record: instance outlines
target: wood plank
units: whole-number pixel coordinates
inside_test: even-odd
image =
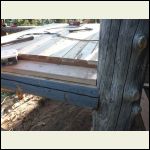
[[[62,101],[75,105],[83,107],[92,108],[92,109],[97,107],[98,99],[99,98],[95,98],[82,95],[75,94],[67,92],[62,92],[64,91],[57,90],[46,88],[40,86],[40,87],[27,84],[21,83],[14,81],[7,80],[1,79],[1,83],[2,87],[7,89],[7,88],[17,92],[18,88],[22,90],[23,93],[30,93],[35,95],[44,97],[55,100]]]
[[[12,49],[16,49],[18,50],[20,54],[30,54],[32,55],[37,54],[37,55],[48,47],[52,46],[52,44],[56,43],[56,42],[60,40],[58,39],[62,39],[54,35],[44,34],[45,35],[41,34],[42,35],[34,35],[34,40],[25,42],[23,43],[19,43],[11,45],[6,46],[2,46],[1,49],[4,50]],[[53,28],[52,32],[58,32],[65,35],[69,33],[69,32],[64,29],[65,28],[56,29],[58,28],[54,29]]]
[[[46,51],[44,50],[48,49],[59,42],[61,39],[62,38],[55,36],[57,35],[45,35],[44,37],[39,40],[34,42],[34,44],[33,42],[31,46],[31,44],[22,48],[20,52],[20,54],[36,55],[38,56],[42,55],[43,51]],[[69,32],[63,29],[60,30],[56,32],[59,32],[64,35],[70,34],[69,33]],[[49,56],[49,55],[50,54],[46,55]]]
[[[5,50],[6,51],[1,51],[1,61],[6,59],[9,58],[16,58],[18,55],[18,51],[17,53],[16,49],[11,49],[11,51]]]
[[[52,79],[56,79],[65,81],[69,81],[73,82],[86,84],[91,85],[96,85],[96,83],[97,73],[95,68],[89,68],[73,66],[62,65],[45,63],[41,62],[29,61],[20,60],[18,64],[11,66],[6,66],[1,68],[1,71],[4,72],[19,73],[19,74],[36,76],[39,77],[43,77]]]
[[[68,58],[75,59],[76,57],[83,49],[87,44],[87,42],[82,41],[78,41],[80,42],[76,45],[66,53],[63,57],[64,58]],[[93,35],[91,35],[85,38],[88,40],[91,40],[95,35],[94,33]]]
[[[35,59],[39,58],[36,56],[45,56],[45,57],[40,57],[40,61],[43,59],[44,62],[46,57],[49,57],[47,58],[46,59],[47,61],[50,57],[54,57],[52,59],[53,61],[55,56],[57,58],[54,60],[58,60],[58,57],[61,58],[64,56],[64,58],[74,59],[79,52],[83,50],[81,49],[87,46],[86,45],[90,42],[83,42],[76,40],[71,40],[59,37],[55,35],[34,35],[34,40],[22,43],[12,44],[14,45],[1,46],[1,50],[4,50],[15,49],[19,51],[19,57],[21,54],[21,58],[24,54],[26,59],[28,55],[30,60],[35,57]],[[93,30],[89,31],[82,31],[78,32],[70,33],[68,31],[70,27],[66,24],[52,24],[54,25],[49,25],[28,30],[16,33],[3,37],[1,37],[2,42],[7,41],[13,40],[22,35],[30,33],[36,33],[34,32],[40,33],[46,30],[51,29],[48,31],[53,32],[60,32],[61,35],[73,38],[77,38],[82,39],[93,37],[94,33],[98,33],[99,29],[99,24],[86,24],[78,28],[93,28]],[[90,64],[90,66],[97,64],[93,62],[82,63],[84,64]],[[63,58],[62,62],[66,62]],[[74,61],[78,63],[75,64],[79,64],[78,61]],[[97,42],[92,42],[95,43]]]
[[[34,86],[41,86],[47,88],[58,90],[64,91],[65,92],[69,92],[71,93],[84,95],[92,97],[98,97],[99,95],[98,90],[96,86],[86,85],[75,83],[69,82],[50,79],[47,79],[36,77],[24,75],[22,75],[11,73],[3,73],[2,71],[1,75],[1,79],[14,81],[19,82],[26,84],[30,84]]]
[[[1,43],[3,43],[11,41],[18,38],[19,37],[26,34],[33,33],[41,33],[46,30],[49,30],[55,27],[55,30],[57,28],[61,28],[69,26],[67,25],[69,24],[64,24],[54,23],[56,24],[51,24],[38,27],[36,27],[36,28],[23,31],[11,34],[6,36],[2,36],[1,39]]]
[[[89,61],[76,59],[63,58],[59,57],[49,57],[45,56],[31,55],[22,54],[18,56],[18,59],[21,60],[28,60],[33,61],[44,62],[51,63],[60,64],[74,66],[78,66],[92,68],[96,68],[97,66],[97,62],[93,61]]]
[[[142,108],[142,109],[141,113],[145,128],[146,128],[146,131],[149,131],[149,100],[146,94],[144,89],[143,88],[141,100],[141,104],[140,104]]]
[[[68,58],[70,57],[65,56],[73,47],[78,45],[80,41],[76,40],[63,39],[58,42],[58,43],[46,50],[41,53],[42,56],[44,56],[48,55],[54,57],[59,57]],[[93,29],[92,31],[86,31],[71,33],[67,36],[71,38],[85,39],[89,37],[90,36],[91,36],[97,32],[98,32],[98,29],[96,28],[94,28],[95,26],[93,25]],[[92,24],[91,26],[89,25],[88,24],[88,28],[89,26],[92,27]],[[87,25],[84,25],[85,28]]]
[[[98,60],[98,49],[99,45],[98,42],[95,46],[94,50],[90,53],[92,54],[87,55],[83,58],[82,59],[89,61],[93,61],[97,62]]]
[[[82,50],[76,57],[75,59],[78,59],[89,60],[85,58],[90,57],[93,51],[98,44],[98,42],[88,42],[87,44]],[[93,38],[90,40],[98,40],[99,38],[99,32],[97,32]]]

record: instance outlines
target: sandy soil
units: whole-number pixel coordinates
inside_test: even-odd
[[[27,94],[24,94],[24,98],[22,100],[18,100],[17,96],[13,93],[6,92],[8,93],[1,92],[1,128],[6,129],[4,130],[19,131],[87,131],[91,130],[91,125],[92,121],[91,114],[91,110],[82,108],[75,106],[70,105],[65,103],[54,101],[36,96]]]
[[[92,110],[83,108],[78,107],[80,106],[75,106],[71,105],[61,102],[59,102],[44,98],[28,94],[23,94],[23,99],[19,100],[15,93],[7,92],[1,92],[1,128],[5,130],[14,131],[90,131],[92,126]],[[145,128],[140,114],[139,116],[137,116],[133,125],[131,129],[133,131],[141,131],[145,130]]]

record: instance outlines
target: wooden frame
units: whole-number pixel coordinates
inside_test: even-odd
[[[58,100],[62,100],[77,105],[87,107],[94,109],[93,112],[93,130],[102,130],[100,131],[109,130],[130,130],[131,125],[136,115],[141,111],[139,103],[140,101],[146,68],[148,60],[148,54],[149,24],[149,20],[102,20],[101,23],[100,39],[99,44],[98,70],[97,85],[95,86],[87,86],[80,84],[76,84],[51,80],[48,81],[41,78],[36,78],[20,76],[4,73],[1,74],[1,83],[2,87],[7,88],[14,90],[21,88],[23,91]]]
[[[25,92],[41,96],[56,100],[65,101],[75,105],[82,106],[82,107],[95,108],[97,107],[98,99],[98,91],[96,87],[94,86],[89,86],[80,84],[65,82],[60,81],[56,80],[47,80],[43,78],[40,78],[28,76],[19,76],[14,74],[6,73],[1,73],[1,85],[3,88],[7,88],[12,90],[15,91],[20,89],[24,92]]]

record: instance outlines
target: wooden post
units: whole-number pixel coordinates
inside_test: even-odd
[[[121,130],[130,130],[131,125],[135,117],[141,110],[140,105],[140,101],[147,63],[149,50],[149,20],[101,20],[100,38],[99,45],[98,68],[97,86],[99,90],[99,104],[97,110],[93,110],[93,126],[92,130],[106,131],[106,130],[110,131]]]

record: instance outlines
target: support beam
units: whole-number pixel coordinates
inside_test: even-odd
[[[68,92],[61,90],[59,90],[51,88],[40,86],[20,82],[11,80],[3,79],[1,79],[1,84],[4,89],[9,89],[17,93],[18,91],[23,93],[27,93],[39,96],[48,98],[54,100],[62,101],[71,104],[83,107],[91,108],[93,109],[97,107],[98,99],[99,98],[91,97],[87,96],[73,93],[72,92]]]
[[[102,131],[107,130],[111,131],[118,130],[130,130],[131,125],[135,117],[141,110],[140,106],[140,102],[145,73],[147,64],[149,47],[148,41],[149,41],[149,20],[102,20],[101,23],[99,47],[98,66],[98,71],[97,86],[99,89],[99,101],[98,108],[93,111],[93,130],[100,130]]]

